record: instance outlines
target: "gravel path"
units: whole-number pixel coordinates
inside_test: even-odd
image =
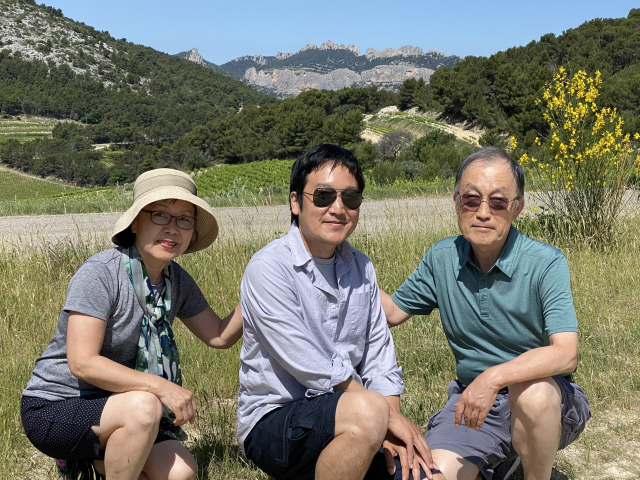
[[[108,243],[114,225],[120,213],[92,213],[81,214],[0,217],[0,247],[21,249],[81,240],[88,242],[98,241]],[[366,201],[362,204],[360,218],[357,233],[371,234],[387,230],[400,225],[404,228],[418,228],[427,222],[435,228],[455,226],[453,205],[450,198],[420,198],[413,199]],[[288,205],[272,206],[213,208],[220,226],[219,242],[242,240],[253,238],[274,238],[283,234],[288,230],[290,219]]]

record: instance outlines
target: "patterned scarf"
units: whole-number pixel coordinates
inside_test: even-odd
[[[178,352],[171,326],[167,319],[167,315],[171,307],[171,273],[170,262],[164,269],[164,277],[165,287],[157,299],[145,267],[135,246],[121,249],[123,257],[124,264],[138,301],[144,312],[138,344],[135,370],[158,375],[178,385],[182,385],[181,370]],[[181,428],[174,425],[175,415],[163,404],[163,417],[161,421],[161,427],[171,430],[179,440],[186,440],[187,436]]]

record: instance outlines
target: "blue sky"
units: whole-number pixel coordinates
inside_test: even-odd
[[[42,0],[45,4],[62,9],[64,15],[120,38],[173,54],[196,47],[206,60],[219,65],[242,55],[274,55],[278,52],[293,52],[310,43],[318,45],[328,40],[346,45],[355,43],[363,55],[367,48],[383,49],[411,45],[461,56],[471,55],[486,56],[514,46],[524,45],[548,33],[559,34],[594,18],[615,18],[626,17],[630,9],[638,6],[637,2],[622,0],[538,0],[534,2],[504,1],[407,0],[396,2],[385,0],[350,1],[346,0],[326,0],[317,3],[306,0],[259,1],[225,0],[185,0],[181,2],[162,0]]]

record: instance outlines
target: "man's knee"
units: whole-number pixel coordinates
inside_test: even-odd
[[[375,392],[366,390],[351,392],[345,392],[339,400],[336,412],[336,423],[335,430],[336,436],[343,434],[348,434],[359,440],[378,446],[382,443],[388,429],[389,413],[390,406],[386,399],[381,395]]]
[[[558,416],[560,412],[561,394],[559,387],[553,378],[549,377],[515,384],[509,387],[509,393],[508,397],[509,405],[512,415],[520,416],[521,415],[534,418],[543,413],[547,415],[557,412]]]
[[[479,469],[475,464],[456,453],[448,450],[440,449],[432,450],[432,457],[434,461],[438,466],[444,477],[459,480],[475,480],[479,474]]]

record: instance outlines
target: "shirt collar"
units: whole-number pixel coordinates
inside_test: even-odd
[[[307,250],[301,237],[297,222],[294,221],[291,226],[287,236],[288,241],[292,254],[293,264],[300,267],[308,265],[312,262],[312,256]],[[351,266],[356,256],[356,250],[346,241],[345,241],[336,247],[337,266],[339,266],[343,261],[347,269]]]
[[[508,237],[498,259],[493,267],[497,268],[510,278],[511,278],[517,262],[521,233],[512,225],[509,231]],[[471,244],[461,235],[456,239],[455,243],[457,247],[459,259],[458,270],[462,269],[467,263],[475,266],[471,260],[470,256],[471,252]]]

